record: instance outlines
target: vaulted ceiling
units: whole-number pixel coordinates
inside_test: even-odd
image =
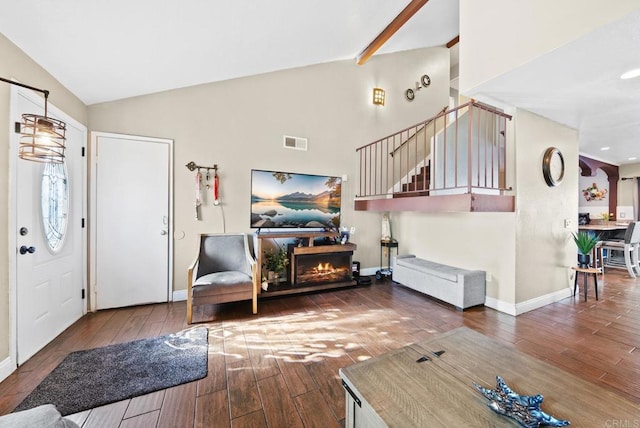
[[[288,0],[256,1],[189,0],[180,2],[161,0],[22,0],[4,2],[0,16],[0,31],[88,105],[161,91],[325,62],[354,59],[408,4],[410,0]],[[579,130],[580,153],[615,164],[640,162],[640,78],[622,82],[618,76],[627,69],[640,66],[640,10],[615,23],[601,28],[476,88],[475,94],[485,95],[541,115]],[[459,0],[430,0],[376,52],[380,54],[445,44],[459,34]]]
[[[171,89],[331,61],[353,59],[407,6],[408,0],[273,0],[269,1],[225,0],[197,0],[177,1],[155,0],[21,0],[4,3],[0,17],[0,31],[88,105]],[[430,0],[377,53],[386,53],[445,44],[458,34],[458,0]]]

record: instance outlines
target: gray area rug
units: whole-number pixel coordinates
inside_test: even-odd
[[[199,327],[174,334],[70,353],[13,411],[24,410],[48,403],[54,404],[63,416],[203,378],[207,375],[208,332],[206,327]]]

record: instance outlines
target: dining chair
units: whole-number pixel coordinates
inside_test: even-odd
[[[633,278],[640,274],[640,269],[638,253],[640,250],[640,222],[630,222],[625,232],[624,240],[620,241],[603,241],[601,248],[607,251],[607,256],[603,264],[603,268],[618,268],[627,269],[629,275]],[[615,256],[613,252],[623,252],[622,256]]]

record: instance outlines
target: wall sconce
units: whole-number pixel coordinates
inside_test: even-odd
[[[48,99],[49,91],[37,88],[0,77],[0,81],[15,85],[43,93],[45,102],[44,107],[44,116],[32,114],[23,114],[20,126],[20,132],[21,136],[18,155],[22,159],[39,162],[54,163],[63,163],[65,156],[65,141],[66,125],[64,122],[48,117],[47,114]]]
[[[384,106],[385,102],[385,93],[384,89],[378,88],[373,88],[373,104],[376,105]]]

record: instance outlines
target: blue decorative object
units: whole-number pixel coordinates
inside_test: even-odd
[[[570,425],[570,421],[557,419],[552,416],[541,411],[540,406],[543,400],[543,396],[539,394],[532,396],[522,396],[511,390],[505,382],[500,376],[496,376],[497,385],[494,390],[487,389],[478,384],[473,383],[474,387],[489,400],[488,407],[497,413],[512,418],[522,426],[526,428],[537,428],[543,425],[546,426],[561,427]]]

